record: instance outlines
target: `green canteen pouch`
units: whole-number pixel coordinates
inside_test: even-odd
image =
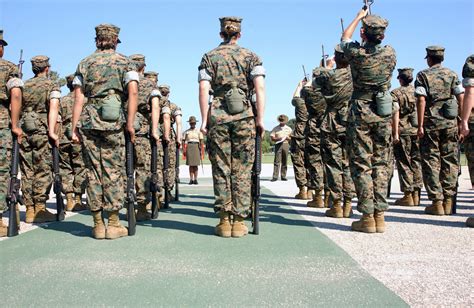
[[[456,99],[448,99],[443,105],[442,110],[443,116],[447,119],[451,120],[457,118],[458,114],[458,103]]]
[[[26,133],[30,133],[35,132],[39,129],[37,124],[38,118],[37,114],[33,111],[31,107],[28,107],[22,119],[22,128]]]
[[[393,104],[391,93],[388,91],[384,91],[382,92],[377,92],[376,97],[375,95],[376,108],[376,112],[378,116],[384,117],[388,116],[392,114]]]
[[[122,107],[121,100],[120,96],[112,91],[110,91],[108,95],[102,100],[101,109],[100,111],[102,120],[104,121],[108,121],[113,122],[117,121],[120,117]]]
[[[226,92],[224,97],[229,114],[233,115],[241,113],[245,110],[244,104],[245,98],[245,92],[237,87],[237,83],[231,83],[231,89]]]

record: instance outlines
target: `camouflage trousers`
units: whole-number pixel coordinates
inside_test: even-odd
[[[175,182],[177,174],[176,171],[176,140],[172,138],[168,145],[169,165],[168,169],[167,170],[161,169],[163,170],[162,174],[162,178],[160,183],[160,187],[164,187],[163,179],[166,180],[166,184],[168,185],[170,191],[173,189]],[[161,164],[163,164],[163,157],[161,160]]]
[[[302,187],[307,185],[307,176],[308,178],[307,170],[305,166],[305,139],[292,138],[290,142],[290,150],[293,167],[295,176],[295,180],[298,187]]]
[[[47,133],[36,133],[36,134],[25,136],[24,137],[20,146],[20,155],[21,183],[21,189],[25,206],[32,206],[36,204],[45,204],[48,199],[53,180],[52,173],[52,152]]]
[[[373,214],[374,210],[385,211],[388,209],[387,194],[389,178],[390,150],[392,146],[392,139],[391,116],[379,122],[368,123],[358,120],[349,123],[347,130],[349,153],[351,175],[356,189],[358,201],[358,210],[365,214]]]
[[[465,154],[467,159],[471,184],[474,188],[474,126],[473,124],[469,124],[470,132],[469,136],[464,140],[464,144]]]
[[[325,172],[325,176],[328,190],[330,194],[331,200],[341,200],[344,198],[353,198],[354,185],[351,176],[349,164],[347,143],[346,142],[346,137],[345,133],[327,132],[322,131],[322,149]]]
[[[273,172],[273,179],[277,179],[279,174],[280,174],[282,179],[286,178],[287,170],[287,162],[289,147],[289,143],[286,141],[275,145],[274,169]]]
[[[209,158],[212,164],[212,168],[215,200],[214,208],[215,212],[226,211],[244,217],[248,216],[250,212],[251,202],[251,173],[255,157],[255,140],[256,130],[254,118],[246,118],[241,120],[218,125],[214,125],[209,128],[208,137],[209,151]]]
[[[146,136],[136,136],[134,147],[135,186],[137,201],[137,206],[144,206],[151,202],[150,182],[151,178],[151,148],[150,139]],[[157,172],[158,174],[161,172]]]
[[[430,200],[443,200],[445,196],[453,196],[455,193],[459,167],[458,156],[458,131],[457,127],[445,129],[426,131],[424,136],[421,140],[420,145],[423,179],[424,185]]]
[[[78,144],[74,144],[68,140],[66,136],[62,136],[59,148],[60,160],[60,170],[62,181],[63,193],[67,194],[70,193],[81,196],[84,192],[87,184],[86,169],[83,161],[82,150],[82,146]]]
[[[306,162],[309,175],[308,184],[307,183],[308,188],[320,191],[324,190],[324,171],[322,159],[321,140],[321,131],[316,122],[316,119],[312,118],[307,122],[306,132],[305,149],[305,162]]]
[[[97,211],[102,209],[108,211],[120,210],[124,206],[126,177],[125,168],[126,164],[124,132],[122,130],[116,131],[106,131],[82,130],[83,144],[83,152],[84,162],[87,169],[88,186],[87,187],[87,201],[90,207],[91,211]]]
[[[10,128],[0,128],[0,214],[7,210],[6,200],[6,196],[8,192],[8,186],[10,175],[11,154],[12,148],[12,136]]]
[[[421,189],[423,185],[421,166],[421,157],[418,139],[416,135],[408,135],[404,136],[400,136],[400,142],[394,145],[394,152],[399,178],[400,186],[402,192],[412,192],[416,189]]]

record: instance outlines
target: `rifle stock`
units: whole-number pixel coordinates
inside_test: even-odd
[[[163,139],[163,150],[164,154],[163,159],[163,167],[164,197],[164,204],[163,208],[168,210],[169,206],[169,185],[168,181],[169,165],[169,145],[167,141]]]
[[[366,9],[368,9],[368,14],[371,15],[371,6],[374,2],[374,0],[363,0],[364,5],[363,7],[364,11]]]
[[[17,176],[18,176],[19,146],[16,135],[13,135],[12,154],[11,160],[10,177],[8,188],[8,192],[6,197],[7,203],[9,210],[9,223],[7,231],[7,236],[12,237],[18,235],[19,226],[18,222],[18,218],[17,205],[19,195],[20,187],[20,181]]]
[[[159,199],[157,198],[157,194],[160,190],[158,180],[157,168],[158,154],[158,148],[156,140],[152,136],[151,139],[151,172],[152,174],[150,184],[150,191],[152,195],[152,219],[158,218],[159,212]]]
[[[57,221],[61,221],[65,219],[65,214],[64,203],[62,195],[62,178],[60,174],[59,167],[59,153],[58,148],[54,143],[52,146],[53,164],[54,182],[53,187],[53,191],[56,196],[56,211],[57,209],[56,217]]]
[[[134,187],[134,148],[128,133],[125,133],[126,145],[126,165],[127,185],[126,198],[127,208],[128,230],[128,235],[131,236],[135,235],[136,231],[136,226],[135,203],[136,199]]]
[[[260,188],[260,184],[261,162],[261,137],[260,132],[257,128],[257,134],[255,140],[255,159],[252,171],[252,216],[253,234],[258,235],[259,233],[259,210]]]

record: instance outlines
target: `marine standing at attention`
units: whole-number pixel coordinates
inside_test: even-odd
[[[243,219],[249,215],[251,206],[251,172],[255,157],[255,138],[257,131],[263,136],[264,132],[264,125],[265,87],[264,82],[265,72],[260,59],[256,54],[247,49],[240,47],[237,43],[241,36],[241,18],[235,17],[220,17],[221,30],[220,35],[223,41],[219,46],[204,55],[199,66],[199,100],[202,119],[201,131],[208,136],[208,153],[212,164],[214,191],[215,197],[214,210],[220,216],[220,221],[215,230],[216,235],[224,237],[241,237],[249,233]],[[256,96],[255,111],[252,107],[250,93],[254,88]],[[209,103],[209,92],[212,88],[214,92],[213,99]],[[231,214],[235,220],[231,223],[230,218]]]

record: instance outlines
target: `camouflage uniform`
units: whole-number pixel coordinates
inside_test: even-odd
[[[309,174],[308,185],[307,183],[308,189],[316,190],[317,194],[324,190],[324,171],[322,159],[321,142],[321,132],[320,128],[326,107],[326,104],[320,88],[315,88],[312,86],[304,86],[301,92],[301,98],[304,99],[308,113],[308,119],[305,131],[306,138],[305,143],[305,161],[307,165],[307,169]],[[321,68],[318,68],[313,71],[313,77],[318,76],[321,72]]]
[[[138,81],[139,77],[132,64],[127,57],[112,50],[96,50],[95,52],[81,61],[76,69],[76,76],[73,83],[75,87],[81,87],[87,100],[84,106],[80,121],[80,129],[83,140],[83,152],[89,184],[87,188],[87,200],[92,212],[103,210],[108,211],[116,211],[121,209],[124,204],[125,191],[124,186],[126,181],[125,168],[125,142],[123,128],[125,121],[125,106],[127,98],[126,93],[128,83],[132,81]],[[107,99],[118,96],[121,106],[118,120],[107,121],[103,119],[102,106]],[[103,31],[98,25],[96,32]]]
[[[8,186],[11,160],[12,140],[12,135],[10,129],[10,116],[9,112],[10,102],[10,91],[14,88],[23,88],[23,83],[19,77],[19,73],[16,65],[6,60],[0,58],[0,214],[7,210],[6,203],[6,197]],[[3,39],[3,33],[0,39],[5,47],[6,43]]]
[[[38,75],[25,82],[22,103],[22,114],[21,118],[22,126],[25,136],[22,141],[20,149],[20,165],[22,176],[22,187],[23,199],[25,206],[30,207],[40,205],[44,205],[49,198],[49,194],[52,183],[52,157],[48,134],[48,120],[49,104],[51,99],[59,99],[61,98],[59,85],[50,80],[46,75]],[[33,68],[37,67],[44,68],[49,65],[47,56],[37,56],[32,59]]]
[[[469,118],[469,127],[470,131],[469,136],[465,138],[464,143],[465,152],[468,163],[468,165],[471,182],[472,187],[474,187],[474,109],[472,109],[471,114]],[[470,55],[466,60],[466,62],[463,68],[462,77],[463,75],[463,85],[465,88],[474,86],[474,55]]]
[[[333,70],[322,70],[320,75],[315,78],[313,81],[321,87],[327,106],[321,126],[322,136],[322,150],[325,169],[325,175],[329,193],[332,201],[340,201],[344,198],[351,199],[353,192],[353,183],[351,177],[347,150],[346,127],[349,101],[352,94],[352,78],[350,68],[340,68]]]
[[[435,201],[441,201],[451,197],[455,194],[459,163],[458,158],[458,130],[456,118],[451,119],[445,118],[443,110],[447,107],[444,107],[449,101],[458,104],[454,96],[464,92],[456,73],[447,68],[441,66],[441,64],[436,64],[431,67],[424,70],[418,73],[415,82],[415,96],[419,97],[421,96],[425,97],[426,101],[423,126],[424,132],[424,136],[421,140],[420,145],[422,164],[423,178],[424,185],[430,200]],[[428,55],[435,54],[444,55],[444,48],[433,46],[427,48]]]
[[[405,193],[412,193],[421,190],[423,183],[422,183],[421,160],[418,137],[417,136],[417,119],[415,89],[413,85],[409,84],[395,89],[391,92],[393,100],[399,107],[399,143],[394,145],[394,152],[398,172],[401,191]],[[413,69],[399,69],[399,74],[407,74],[411,79]]]
[[[60,111],[61,117],[61,129],[59,150],[60,158],[60,170],[62,178],[63,193],[68,194],[74,193],[76,197],[84,194],[87,182],[86,173],[86,169],[83,161],[82,152],[82,148],[80,144],[75,144],[71,142],[72,134],[72,116],[74,100],[74,93],[71,92],[61,98],[61,107]]]
[[[345,57],[350,62],[353,84],[353,92],[349,107],[349,115],[347,132],[351,175],[355,185],[358,199],[358,210],[364,214],[369,215],[374,214],[374,210],[381,212],[388,210],[387,196],[389,160],[392,138],[391,115],[379,116],[376,112],[377,108],[375,98],[376,93],[388,93],[393,70],[396,65],[396,58],[394,49],[389,46],[383,46],[369,42],[362,45],[350,40],[343,40],[341,44]],[[377,34],[383,33],[388,22],[380,17],[371,14],[363,20],[363,28]]]
[[[251,172],[255,157],[255,147],[256,125],[249,95],[254,87],[253,80],[258,76],[266,76],[260,59],[256,54],[236,44],[231,44],[224,42],[204,55],[199,66],[199,81],[205,80],[210,82],[211,87],[215,92],[209,108],[208,123],[208,151],[212,166],[215,200],[214,209],[216,213],[232,213],[239,217],[245,217],[250,213],[251,199]],[[237,86],[245,94],[244,107],[242,112],[234,114],[229,113],[224,94],[230,90],[232,82],[237,82]],[[221,18],[221,31],[225,28],[227,22],[232,23],[240,33],[240,19],[234,18]]]
[[[305,134],[306,124],[308,120],[308,114],[307,109],[305,103],[303,99],[299,97],[294,97],[292,100],[292,104],[295,108],[295,119],[296,117],[295,128],[291,134],[290,149],[291,157],[293,165],[296,183],[298,187],[306,187],[309,175],[306,168],[305,161]]]

